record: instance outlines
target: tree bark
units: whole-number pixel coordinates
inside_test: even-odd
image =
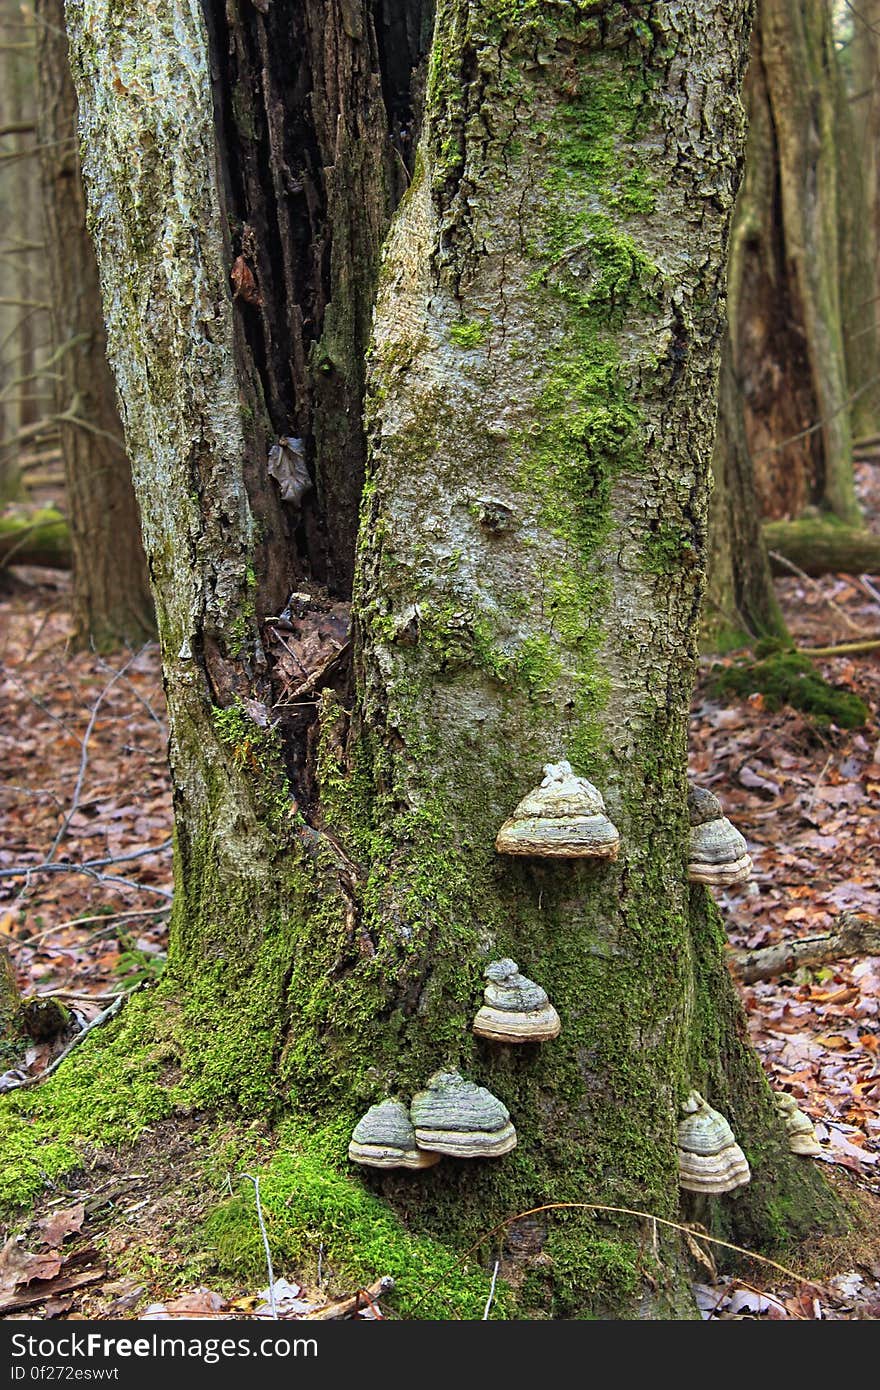
[[[852,524],[860,519],[852,472],[851,384],[848,380],[841,311],[837,154],[835,138],[838,81],[827,0],[760,0],[748,80],[749,138],[745,176],[732,243],[730,289],[735,371],[743,389],[747,438],[754,462],[763,513],[773,517],[797,515],[809,502],[825,507]]]
[[[0,7],[0,124],[9,132],[0,141],[4,158],[0,171],[0,249],[5,253],[4,302],[0,304],[0,446],[0,502],[19,496],[20,484],[16,452],[7,442],[41,415],[42,407],[36,398],[44,384],[34,378],[36,345],[41,342],[45,311],[38,306],[40,291],[32,246],[40,240],[35,156],[27,154],[34,146],[33,52],[28,45],[34,34],[14,0],[4,0]]]
[[[104,649],[125,642],[135,646],[155,635],[152,599],[140,531],[140,522],[117,404],[115,384],[106,359],[106,346],[95,252],[86,229],[84,199],[78,153],[76,98],[69,70],[63,0],[36,0],[38,109],[37,127],[49,273],[52,294],[56,407],[60,418],[70,545],[73,553],[73,610],[77,643]]]
[[[67,0],[91,207],[116,374],[156,591],[170,719],[177,830],[176,885],[170,966],[156,997],[179,1015],[201,1100],[262,1109],[283,1095],[329,1165],[343,1167],[349,1130],[366,1106],[390,1093],[409,1099],[436,1068],[457,1066],[508,1104],[520,1142],[503,1160],[442,1164],[428,1174],[362,1176],[408,1226],[460,1250],[500,1217],[549,1201],[592,1201],[678,1214],[676,1116],[691,1085],[725,1108],[754,1166],[754,1180],[707,1219],[761,1241],[833,1222],[836,1208],[820,1177],[792,1160],[725,966],[723,937],[706,891],[687,887],[686,718],[696,658],[728,219],[737,182],[746,3],[509,6],[493,0],[439,0],[418,158],[384,252],[374,321],[366,415],[369,452],[356,557],[348,505],[331,499],[356,487],[355,374],[329,403],[306,371],[344,312],[351,354],[365,323],[350,307],[373,297],[377,264],[339,229],[357,198],[375,248],[395,200],[388,170],[396,91],[411,111],[418,90],[417,45],[379,44],[368,5],[301,6],[302,40],[282,98],[293,102],[282,164],[269,32],[282,7],[240,12],[231,38],[211,6],[213,93],[201,12],[190,0],[163,0],[134,14],[103,0]],[[694,1312],[675,1242],[645,1254],[637,1221],[541,1221],[517,1297],[533,1316]],[[495,833],[517,800],[561,756],[599,783],[624,846],[616,864],[512,862],[494,852]],[[549,992],[565,1023],[559,1040],[541,1047],[496,1049],[470,1032],[488,959],[511,953]],[[354,690],[337,658],[296,679],[315,704],[305,711],[284,692],[276,616],[285,603],[293,640],[344,619],[348,575],[354,574]],[[264,460],[284,417],[318,485],[295,504],[281,500]],[[263,153],[258,170],[234,186],[229,111]],[[336,164],[314,154],[333,93]],[[352,450],[321,451],[341,402]],[[258,54],[262,83],[240,88],[245,54]],[[386,5],[385,18],[416,19],[417,5]],[[283,324],[287,377],[272,358]],[[212,96],[226,137],[217,156]],[[230,302],[230,271],[248,291]]]

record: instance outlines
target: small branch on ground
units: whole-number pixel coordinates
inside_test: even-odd
[[[849,957],[873,955],[880,955],[880,919],[843,912],[837,922],[836,930],[830,933],[804,938],[750,951],[734,950],[730,958],[732,969],[741,983],[747,984],[793,972],[803,966],[818,965]]]
[[[347,1317],[361,1309],[365,1302],[372,1303],[394,1287],[394,1279],[390,1276],[383,1276],[372,1284],[350,1296],[323,1306],[305,1315],[304,1320],[337,1320]]]
[[[880,637],[869,640],[843,644],[821,648],[796,648],[796,654],[810,658],[826,658],[863,653],[880,648]]]

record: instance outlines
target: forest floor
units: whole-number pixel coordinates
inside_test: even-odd
[[[108,655],[70,651],[69,578],[60,572],[20,569],[0,597],[0,678],[4,715],[0,731],[0,938],[13,959],[24,995],[62,1001],[81,1030],[120,996],[162,973],[171,887],[171,797],[166,762],[166,727],[157,647]],[[754,863],[752,879],[718,897],[732,946],[751,949],[829,931],[844,911],[880,916],[880,652],[826,659],[817,664],[830,683],[860,695],[872,712],[865,726],[847,732],[754,694],[743,698],[709,696],[713,660],[704,660],[690,727],[691,776],[719,794],[728,815],[746,836]],[[718,1276],[707,1261],[695,1290],[705,1318],[880,1318],[880,956],[807,968],[741,987],[752,1037],[774,1088],[790,1092],[817,1127],[821,1160],[844,1188],[859,1188],[876,1222],[859,1240],[825,1251],[823,1277],[795,1278],[756,1264],[747,1279]],[[197,1183],[188,1181],[202,1142],[195,1120],[181,1131],[155,1126],[129,1153],[96,1155],[80,1190],[49,1198],[26,1226],[8,1230],[0,1254],[0,1315],[51,1317],[268,1316],[268,1291],[170,1287],[166,1274],[151,1281],[143,1252],[166,1233],[190,1198],[197,1217]],[[825,646],[880,634],[880,598],[871,581],[832,575],[818,581],[793,576],[778,582],[778,594],[799,647]],[[0,1075],[0,1090],[10,1090],[42,1073],[66,1042],[49,1039],[32,1044],[22,1068]],[[326,1302],[327,1290],[281,1281],[276,1291],[284,1316],[300,1316]],[[862,483],[880,491],[880,468],[871,468]],[[173,1197],[162,1178],[174,1170]]]

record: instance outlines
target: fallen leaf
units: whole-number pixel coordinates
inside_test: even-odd
[[[85,1206],[81,1203],[61,1210],[40,1219],[36,1224],[36,1228],[40,1232],[41,1242],[53,1248],[60,1246],[66,1237],[81,1230],[85,1213]]]

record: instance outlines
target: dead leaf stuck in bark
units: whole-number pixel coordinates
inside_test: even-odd
[[[268,459],[268,472],[279,484],[281,500],[299,506],[304,495],[314,487],[306,463],[303,439],[289,437],[281,437],[278,442],[270,448]]]
[[[233,299],[241,299],[248,303],[258,307],[263,305],[262,297],[258,289],[254,274],[244,255],[239,255],[234,262],[230,274],[234,290]]]

